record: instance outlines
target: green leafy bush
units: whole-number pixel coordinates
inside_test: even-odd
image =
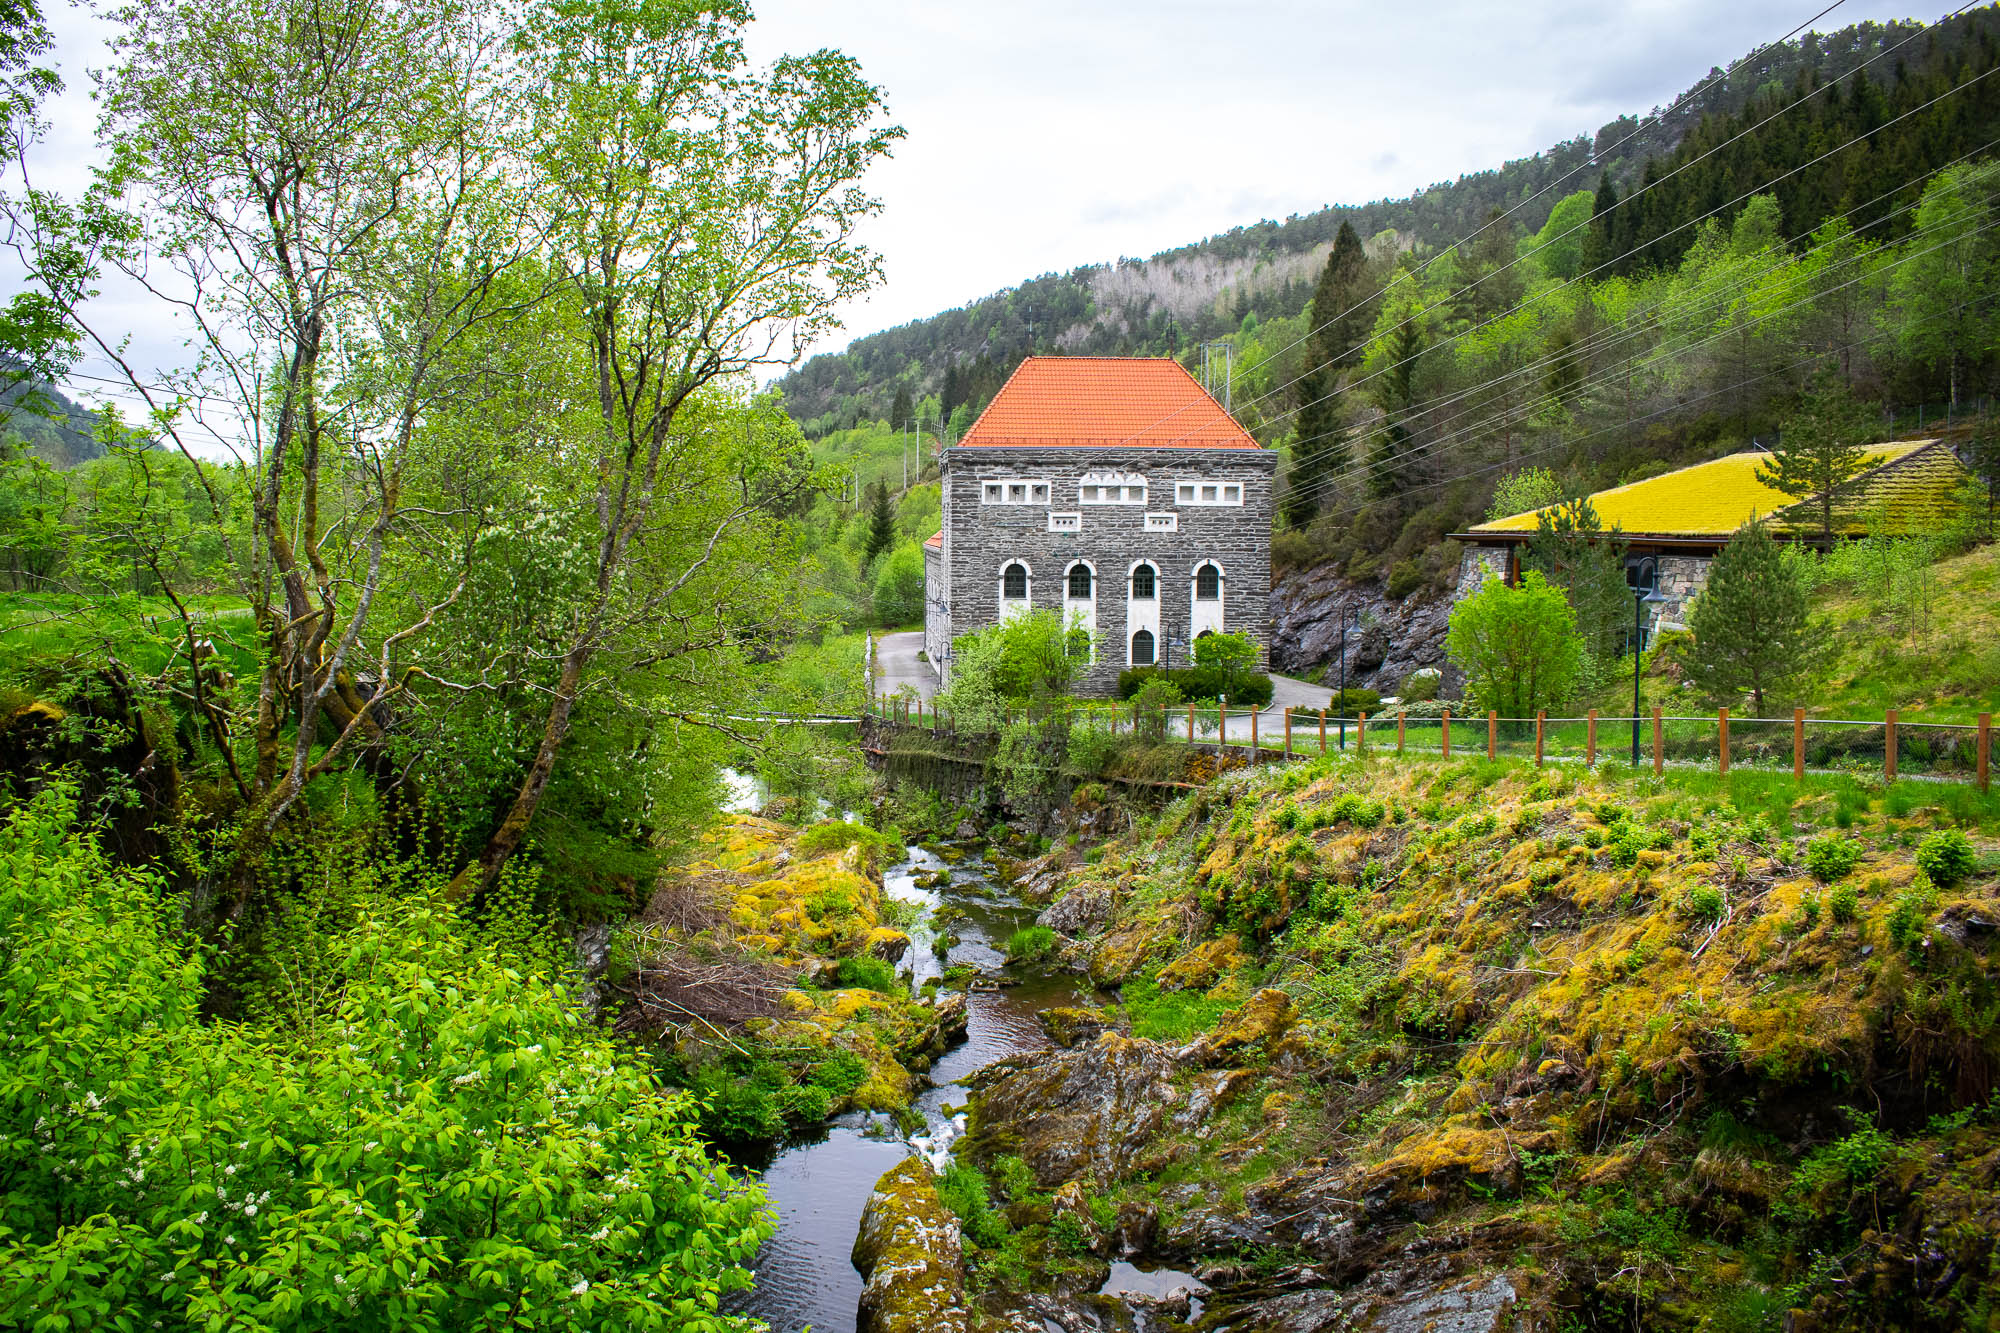
[[[1917,866],[1938,886],[1950,887],[1971,875],[1977,863],[1977,853],[1964,831],[1954,828],[1936,830],[1926,836],[1919,845],[1915,858]]]
[[[1852,839],[1829,833],[1821,835],[1812,840],[1807,849],[1806,862],[1808,870],[1822,882],[1830,882],[1845,877],[1858,865],[1862,855],[1862,846]]]
[[[1030,962],[1045,958],[1054,951],[1058,939],[1052,927],[1033,925],[1015,931],[1006,942],[1005,951],[1011,962]]]
[[[1229,671],[1212,667],[1163,669],[1155,667],[1139,667],[1121,671],[1118,682],[1118,697],[1129,701],[1151,680],[1169,681],[1180,692],[1182,699],[1209,702],[1226,697],[1231,706],[1268,706],[1273,698],[1273,686],[1269,675]]]
[[[1832,888],[1828,895],[1827,906],[1834,921],[1845,924],[1853,921],[1858,914],[1859,898],[1857,889],[1850,883],[1844,883]]]
[[[1682,903],[1683,912],[1695,920],[1712,923],[1721,920],[1727,911],[1726,897],[1718,887],[1704,884],[1692,887],[1684,896]]]
[[[7,1180],[6,1231],[0,1235],[0,1325],[12,1327],[292,1326],[587,1329],[676,1327],[750,1280],[745,1266],[770,1228],[761,1193],[712,1163],[695,1132],[693,1098],[662,1095],[650,1071],[594,1028],[547,977],[517,972],[428,892],[366,901],[338,940],[344,985],[327,1022],[295,1028],[203,1020],[211,980],[204,955],[177,934],[179,907],[157,876],[108,863],[93,831],[75,826],[75,791],[56,784],[0,825],[0,1106],[0,1172]],[[743,1326],[717,1315],[713,1329]]]
[[[936,1188],[940,1199],[960,1221],[964,1234],[982,1248],[996,1249],[1005,1242],[1007,1232],[1006,1222],[992,1206],[987,1177],[971,1164],[953,1161],[936,1181]]]
[[[844,988],[860,988],[891,995],[903,993],[904,988],[894,968],[890,963],[868,955],[853,955],[840,960],[836,973],[839,985]]]
[[[866,856],[875,861],[901,853],[894,839],[863,824],[846,821],[831,821],[813,826],[800,835],[797,844],[799,852],[810,857],[842,852],[851,847],[860,847]]]
[[[1358,687],[1350,687],[1345,690],[1335,690],[1327,707],[1330,713],[1353,717],[1362,711],[1373,713],[1380,709],[1381,697],[1377,691]]]

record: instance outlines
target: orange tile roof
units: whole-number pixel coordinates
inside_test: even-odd
[[[943,534],[940,532],[929,537],[924,544],[928,548],[941,549],[943,544]]]
[[[1169,358],[1032,356],[1022,362],[958,445],[965,448],[1002,447],[1261,448],[1179,363]]]

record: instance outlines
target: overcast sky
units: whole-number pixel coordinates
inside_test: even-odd
[[[1505,4],[1426,0],[1422,3],[1140,0],[928,0],[761,0],[750,44],[756,58],[832,45],[857,57],[909,135],[872,181],[886,204],[868,239],[887,258],[887,284],[847,311],[847,333],[820,347],[934,313],[1045,272],[1154,252],[1259,219],[1409,192],[1528,153],[1669,99],[1708,73],[1811,18],[1827,0],[1538,0]],[[53,12],[68,86],[47,158],[57,179],[89,160],[94,117],[84,70],[103,61],[102,24],[78,11]],[[138,360],[156,365],[180,356],[175,339],[156,313],[121,303],[115,323],[132,331]],[[1822,31],[1869,19],[1938,16],[1903,4],[1849,0],[1815,23]]]

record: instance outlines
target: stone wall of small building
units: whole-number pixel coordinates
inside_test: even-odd
[[[926,543],[923,549],[925,576],[925,652],[933,664],[944,662],[951,635],[946,609],[947,604],[941,549]]]
[[[947,612],[940,617],[947,637],[998,622],[1002,569],[1012,561],[1024,562],[1031,574],[1031,604],[1037,609],[1062,610],[1067,572],[1079,560],[1091,566],[1100,654],[1078,686],[1080,694],[1110,694],[1128,662],[1130,630],[1149,617],[1127,617],[1131,569],[1143,559],[1158,568],[1159,642],[1156,659],[1175,667],[1187,665],[1196,566],[1212,561],[1222,569],[1222,628],[1248,633],[1258,645],[1260,670],[1268,667],[1271,577],[1272,481],[1278,456],[1262,449],[966,448],[947,450],[944,467],[944,550],[937,574]],[[1078,495],[1087,472],[1143,476],[1148,492],[1145,504],[1083,504]],[[1049,500],[1039,504],[982,504],[982,483],[998,478],[1050,484]],[[1182,505],[1174,502],[1178,482],[1241,483],[1241,505]],[[1175,514],[1176,531],[1147,531],[1147,514]],[[1077,531],[1051,531],[1051,513],[1080,515]]]

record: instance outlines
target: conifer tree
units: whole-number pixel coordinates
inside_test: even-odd
[[[889,423],[892,429],[898,430],[904,429],[912,417],[913,410],[911,394],[907,384],[899,384],[894,397],[890,413]]]
[[[1728,704],[1747,692],[1751,695],[1753,713],[1762,716],[1767,695],[1796,687],[1811,677],[1817,660],[1804,583],[1763,523],[1754,521],[1739,531],[1717,556],[1711,566],[1706,586],[1687,614],[1694,641],[1686,666],[1691,681],[1717,704]]]
[[[1607,276],[1604,268],[1618,256],[1614,226],[1615,212],[1620,201],[1615,184],[1608,171],[1601,175],[1594,200],[1591,223],[1585,234],[1580,265],[1584,273],[1596,277]]]
[[[1283,508],[1285,519],[1295,527],[1309,521],[1320,503],[1325,479],[1345,460],[1341,444],[1346,418],[1338,392],[1341,370],[1358,362],[1373,320],[1365,251],[1350,223],[1343,221],[1320,277],[1309,312],[1311,335],[1307,342],[1309,370],[1299,379],[1294,443]]]
[[[1539,511],[1536,532],[1528,544],[1524,565],[1542,573],[1550,585],[1561,589],[1574,610],[1578,629],[1592,658],[1599,662],[1609,662],[1617,657],[1621,632],[1631,619],[1633,594],[1625,576],[1625,546],[1616,528],[1606,532],[1589,497],[1578,497]]]
[[[1831,383],[1823,375],[1802,401],[1798,411],[1787,421],[1768,463],[1756,467],[1757,480],[1797,500],[1811,499],[1820,519],[1819,540],[1823,548],[1831,543],[1834,510],[1841,488],[1869,466],[1864,443],[1871,431],[1870,413],[1850,396],[1843,385]]]
[[[864,563],[871,562],[878,556],[893,547],[895,540],[894,515],[886,482],[878,481],[870,487],[869,525],[863,548]]]

